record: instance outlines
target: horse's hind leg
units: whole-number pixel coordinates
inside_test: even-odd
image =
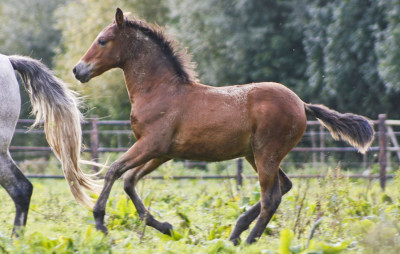
[[[266,149],[267,151],[255,155],[258,172],[261,191],[260,209],[260,213],[257,220],[256,224],[247,239],[247,243],[252,243],[261,236],[271,218],[280,204],[282,195],[281,192],[279,176],[279,166],[282,156],[275,151],[271,151],[270,149]]]
[[[13,231],[13,235],[18,236],[21,229],[26,223],[30,200],[33,188],[31,183],[26,178],[18,168],[12,159],[9,153],[9,146],[17,123],[21,105],[19,87],[13,68],[7,56],[1,55],[0,53],[0,85],[1,89],[0,96],[0,184],[9,194],[13,200],[16,208],[16,213]]]
[[[248,210],[239,216],[234,229],[231,234],[229,240],[233,242],[234,246],[235,245],[239,244],[240,236],[242,232],[248,229],[250,224],[257,218],[260,213],[260,207],[261,209],[260,201],[259,201]]]
[[[135,186],[138,180],[139,180],[144,176],[150,173],[163,163],[170,159],[153,159],[142,166],[133,169],[127,172],[124,176],[124,189],[125,191],[131,199],[135,206],[138,212],[140,218],[145,221],[146,225],[150,226],[154,228],[167,235],[171,235],[172,225],[167,222],[160,222],[153,217],[146,208],[142,201],[137,193]]]
[[[292,186],[292,182],[291,181],[282,169],[283,168],[279,167],[279,179],[282,196],[291,190]],[[246,159],[256,172],[258,172],[254,158],[254,156],[247,156]]]
[[[261,208],[260,201],[259,201],[248,210],[239,216],[234,229],[231,234],[230,239],[234,244],[235,245],[239,244],[239,241],[241,233],[249,228],[250,224],[259,216]],[[286,175],[282,176],[281,172],[282,173],[284,174],[284,172],[280,170],[279,176],[282,195],[286,193],[290,190],[291,186],[291,184],[290,180],[289,180]],[[282,187],[282,182],[282,178],[284,182],[283,186]],[[284,181],[288,180],[289,182]]]
[[[279,169],[279,180],[281,192],[282,196],[288,192],[292,189],[292,183],[288,176],[285,173],[280,167]]]
[[[259,201],[248,210],[241,215],[239,217],[237,221],[234,229],[231,234],[230,239],[235,245],[239,244],[239,241],[241,233],[249,228],[250,224],[257,218],[260,213],[261,206]],[[279,170],[279,177],[281,192],[283,196],[285,194],[292,188],[292,184],[290,180],[280,167]],[[257,173],[257,171],[253,155],[245,158],[252,166]]]
[[[33,189],[32,185],[19,169],[8,153],[2,153],[0,156],[0,184],[8,193],[14,202],[16,209],[16,213],[12,235],[17,237],[23,232],[21,232],[23,228],[26,224],[30,201]]]

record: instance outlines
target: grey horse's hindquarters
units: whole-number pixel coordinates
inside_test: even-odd
[[[4,154],[8,153],[8,150],[12,137],[14,133],[16,124],[19,116],[21,105],[19,86],[14,70],[7,56],[0,54],[0,153]]]
[[[0,185],[7,191],[14,202],[16,209],[16,214],[14,224],[13,235],[19,235],[21,229],[26,223],[30,200],[33,188],[32,185],[15,164],[8,150],[13,136],[20,111],[21,105],[19,86],[14,70],[7,56],[1,55],[0,53]]]

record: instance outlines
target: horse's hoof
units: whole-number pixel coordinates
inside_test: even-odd
[[[228,239],[233,243],[234,246],[238,246],[240,243],[240,238],[230,238],[232,239]]]
[[[108,230],[106,226],[102,225],[96,225],[96,229],[99,231],[100,231],[105,235],[109,234],[108,233]]]
[[[12,233],[11,238],[19,238],[24,235],[24,227],[14,227]]]
[[[247,238],[246,243],[248,244],[252,244],[256,242],[257,240],[257,238],[252,237],[248,237],[250,238]]]
[[[172,235],[171,231],[172,233],[173,228],[171,224],[167,222],[163,222],[162,224],[161,222],[161,226],[160,231],[164,234],[171,236]]]

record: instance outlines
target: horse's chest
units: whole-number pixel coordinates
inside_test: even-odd
[[[168,122],[166,121],[168,120],[163,121],[164,112],[153,112],[149,111],[145,112],[139,111],[141,112],[136,112],[132,111],[130,116],[131,126],[135,136],[137,139],[141,138],[146,132],[146,135],[154,135],[157,133],[154,133],[157,129],[159,133],[159,131],[165,129],[165,125],[164,127],[162,123]]]
[[[132,130],[136,139],[138,139],[142,136],[144,128],[143,122],[139,120],[141,119],[136,115],[137,114],[131,113],[130,117],[131,125]]]

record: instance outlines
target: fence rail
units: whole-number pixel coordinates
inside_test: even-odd
[[[294,174],[286,174],[290,178],[302,178],[306,179],[319,178],[325,178],[330,176],[335,177],[361,178],[366,179],[379,179],[381,175],[377,174],[366,175],[362,174],[343,174],[339,176],[334,175],[320,174],[306,174],[302,175]],[[144,179],[155,179],[160,180],[169,179],[173,180],[192,179],[198,180],[205,179],[237,179],[237,175],[202,175],[200,176],[171,176],[167,177],[161,176],[145,176]],[[47,175],[29,174],[25,176],[29,178],[50,179],[63,179],[66,178],[62,175]],[[245,175],[240,179],[256,179],[259,177],[256,175]],[[389,174],[385,176],[388,178],[393,178],[395,174]],[[239,186],[242,184],[238,184]]]
[[[383,189],[385,188],[387,178],[393,177],[393,175],[388,175],[386,171],[391,162],[390,157],[393,152],[400,162],[400,147],[397,141],[397,136],[400,131],[394,131],[393,128],[400,125],[400,120],[387,120],[385,114],[380,114],[378,120],[374,121],[376,131],[376,138],[378,142],[374,142],[374,146],[370,147],[369,151],[378,153],[379,174],[375,175],[368,175],[358,174],[348,175],[352,178],[364,178],[373,179],[378,178]],[[130,126],[130,121],[110,120],[100,120],[94,115],[90,120],[81,124],[90,130],[84,130],[83,133],[90,136],[90,146],[82,151],[90,153],[93,160],[98,161],[100,153],[109,152],[126,152],[130,147],[102,147],[99,136],[102,134],[112,135],[131,134],[131,130],[99,130],[99,126]],[[318,121],[307,121],[308,130],[305,135],[310,138],[311,147],[300,146],[293,149],[296,152],[311,153],[313,166],[326,163],[325,158],[325,153],[336,152],[356,152],[358,149],[351,147],[337,147],[327,146],[325,139],[329,134]],[[237,160],[237,168],[236,175],[220,176],[221,175],[195,176],[173,176],[169,179],[218,179],[225,178],[236,179],[238,186],[242,184],[243,178],[254,178],[258,177],[254,175],[248,176],[243,176],[242,169],[242,159]],[[10,152],[25,151],[30,151],[51,152],[51,148],[44,146],[17,146],[11,145]],[[288,175],[292,178],[321,178],[327,176],[323,174],[317,175]],[[28,177],[35,178],[63,178],[63,176],[47,175],[28,175]],[[34,120],[26,119],[19,119],[18,124],[32,124]],[[27,132],[26,129],[18,128],[15,133]],[[43,133],[43,130],[31,130],[30,133]],[[163,179],[163,177],[155,176],[150,176],[151,179]],[[97,171],[99,169],[93,166],[93,170]]]

